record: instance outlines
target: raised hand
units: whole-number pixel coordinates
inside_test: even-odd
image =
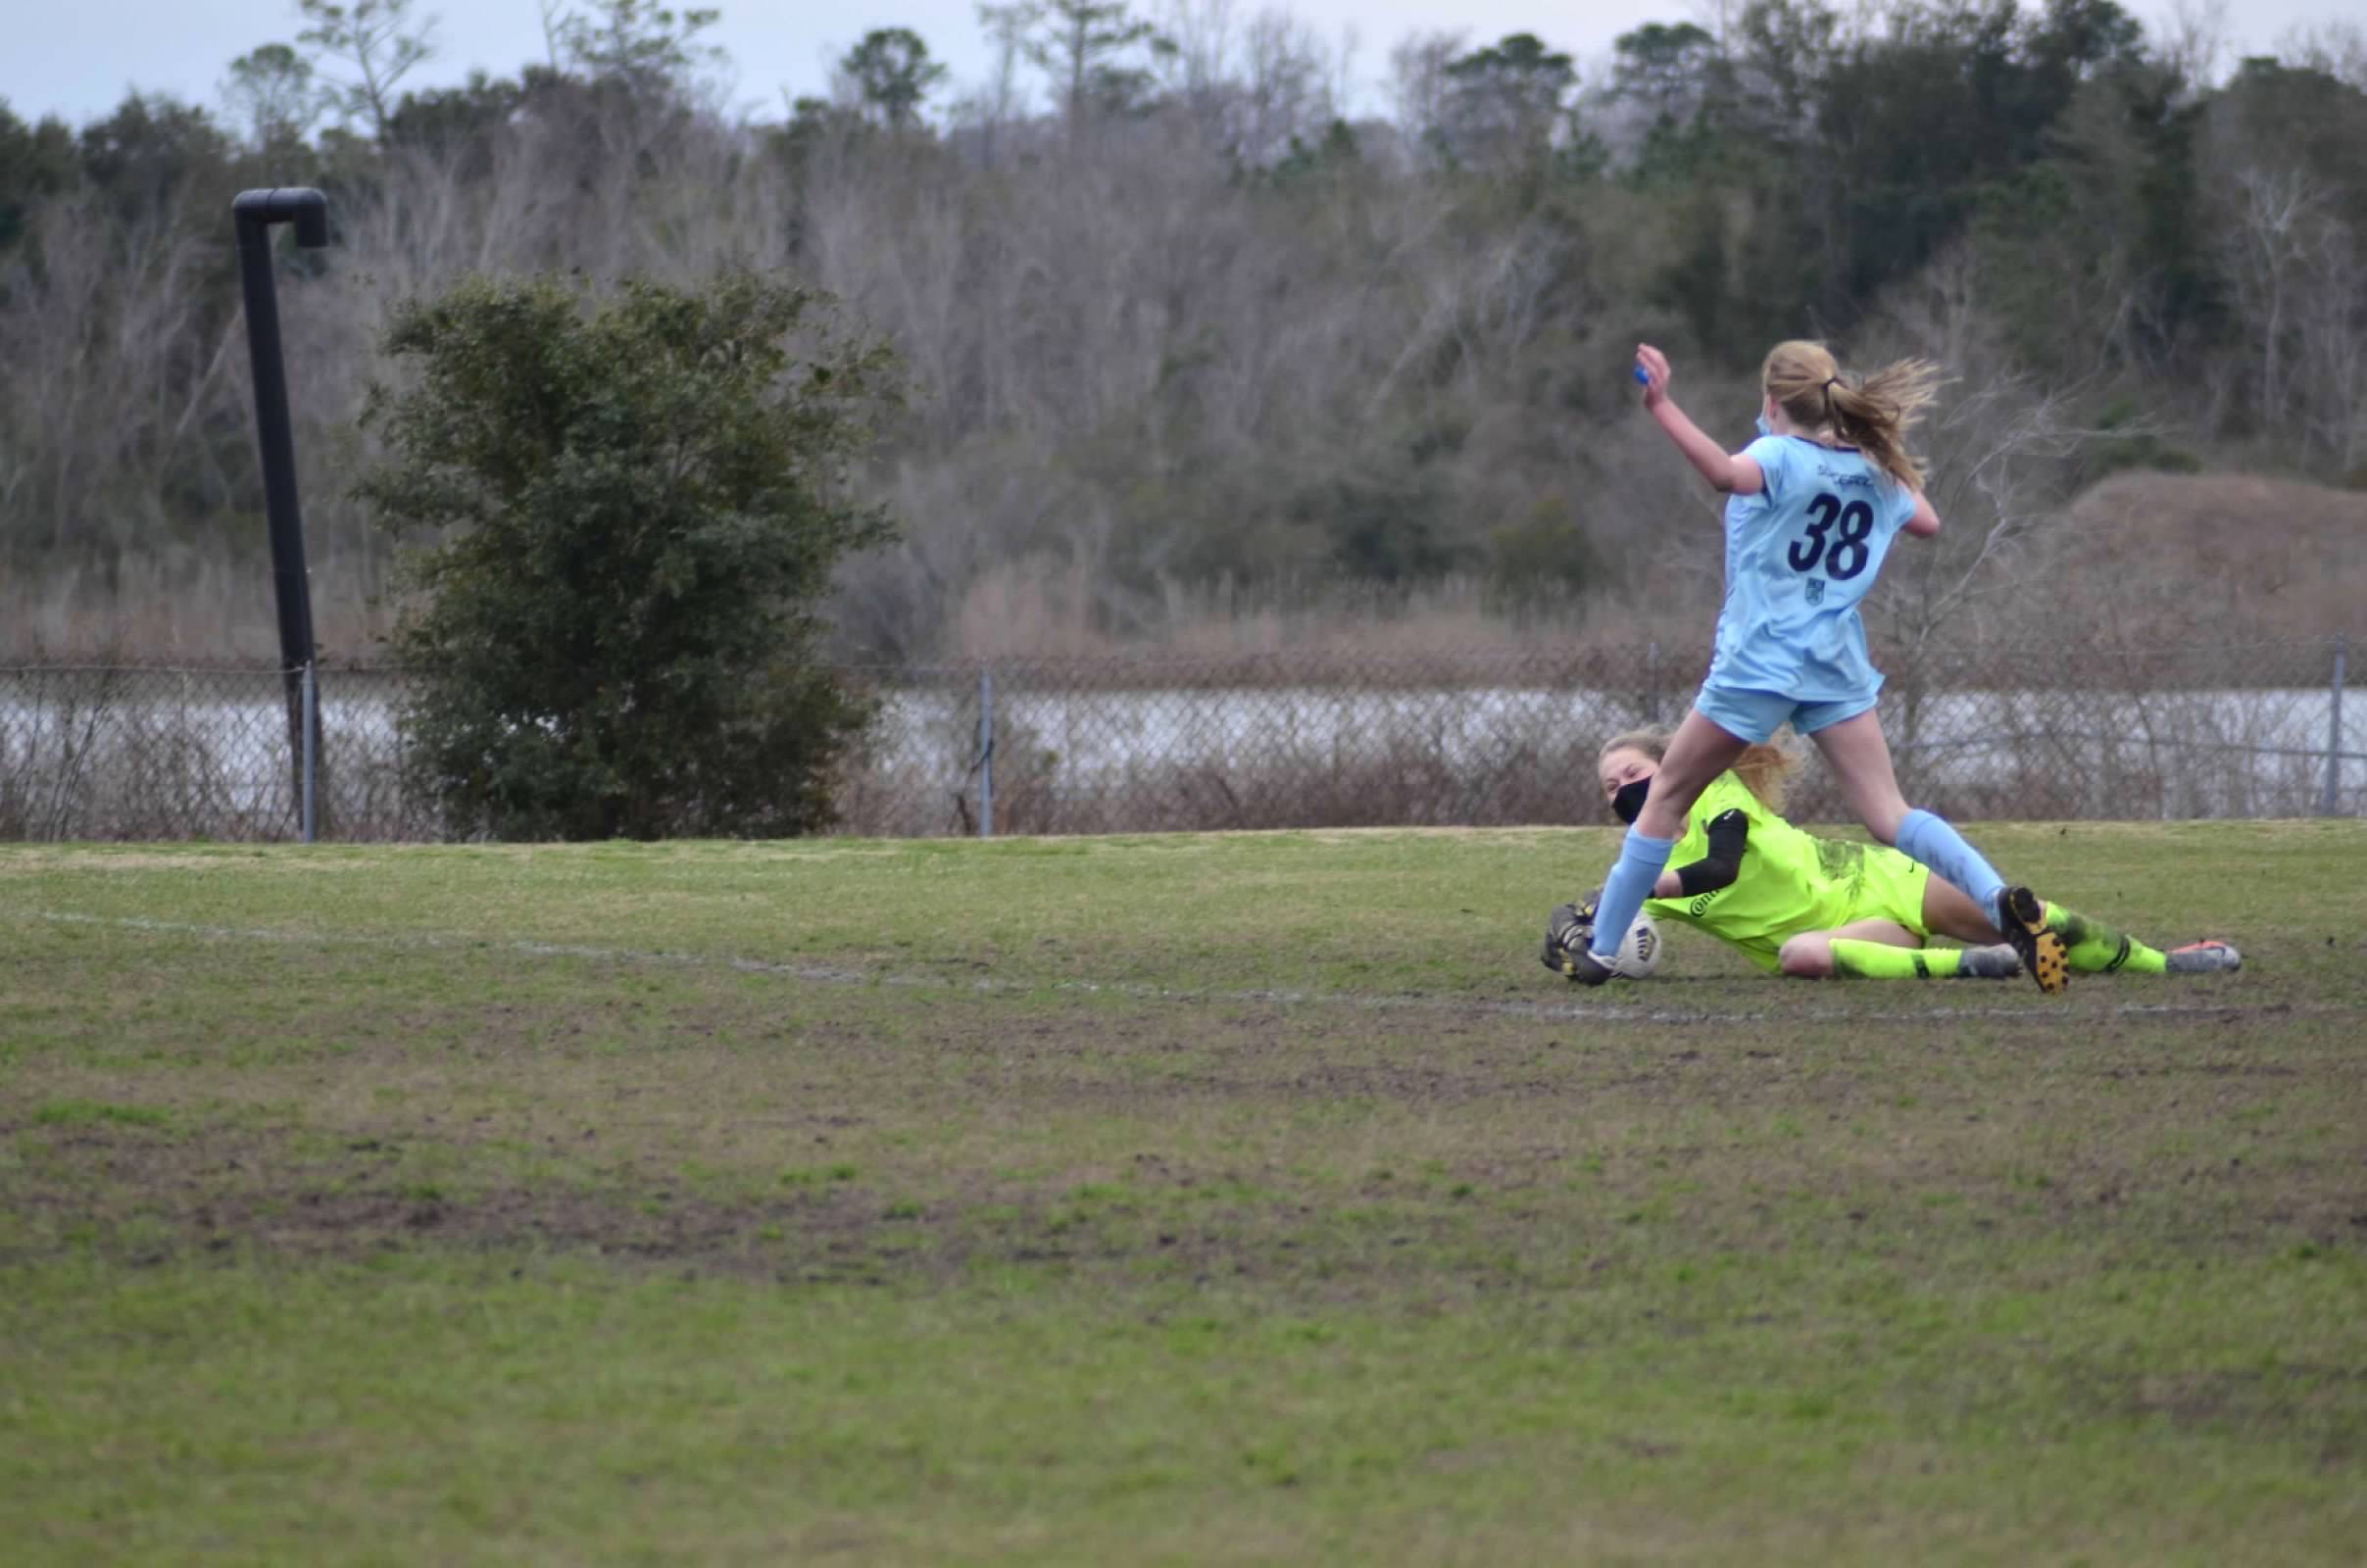
[[[1653,346],[1639,344],[1636,354],[1636,374],[1644,386],[1644,403],[1647,408],[1655,407],[1667,398],[1673,371],[1667,357]]]

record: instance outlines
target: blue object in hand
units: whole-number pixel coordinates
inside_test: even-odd
[[[1646,371],[1641,366],[1636,366],[1633,371],[1633,378],[1639,385],[1649,385],[1649,377]]]

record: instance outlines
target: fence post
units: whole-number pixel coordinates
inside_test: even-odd
[[[2332,815],[2337,812],[2341,767],[2342,734],[2342,704],[2345,679],[2346,634],[2338,634],[2335,647],[2331,692],[2326,770],[2321,805],[2321,814]]]
[[[308,660],[303,669],[303,710],[301,820],[302,842],[308,845],[317,843],[318,806],[319,700],[316,662]]]
[[[980,673],[979,763],[980,775],[980,808],[978,836],[983,839],[993,837],[993,756],[994,746],[992,666],[982,666]]]

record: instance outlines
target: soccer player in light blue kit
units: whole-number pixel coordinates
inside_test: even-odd
[[[1875,838],[1923,863],[1988,909],[2043,991],[2059,994],[2068,982],[2065,946],[2031,889],[2011,886],[1946,820],[1905,805],[1874,706],[1883,677],[1871,667],[1858,608],[1898,532],[1932,537],[1942,524],[1923,490],[1920,465],[1905,451],[1905,434],[1933,397],[1938,372],[1924,362],[1904,361],[1851,383],[1823,344],[1794,340],[1776,345],[1763,362],[1761,437],[1732,456],[1697,426],[1670,398],[1671,366],[1658,349],[1639,346],[1636,370],[1648,412],[1713,489],[1725,493],[1726,591],[1711,667],[1691,710],[1672,738],[1595,907],[1575,909],[1576,926],[1562,935],[1566,977],[1593,986],[1614,977],[1613,956],[1660,873],[1698,797],[1753,744],[1765,742],[1788,720],[1821,750],[1850,805]]]

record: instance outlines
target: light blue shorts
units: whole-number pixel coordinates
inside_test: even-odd
[[[1867,711],[1876,706],[1880,681],[1859,697],[1835,701],[1800,702],[1786,694],[1704,683],[1695,701],[1697,710],[1730,734],[1751,743],[1767,742],[1788,719],[1799,734],[1805,736]]]

